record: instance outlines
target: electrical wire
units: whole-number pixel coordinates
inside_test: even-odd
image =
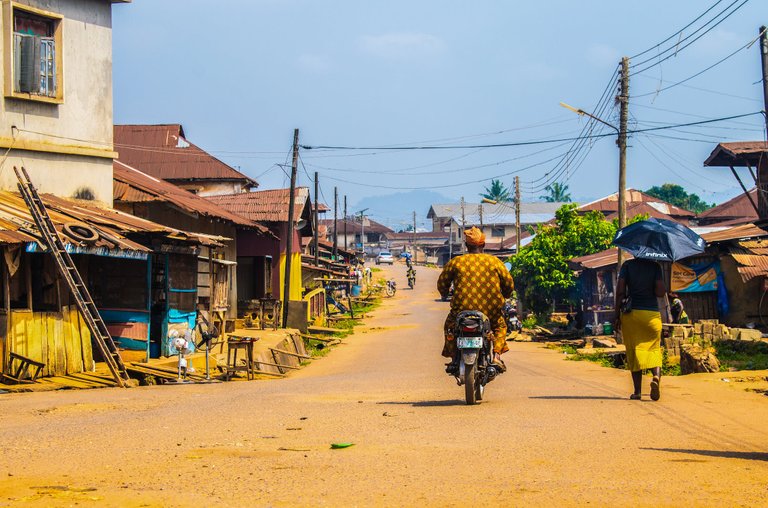
[[[673,83],[667,86],[658,89],[653,92],[633,95],[635,98],[639,98],[652,95],[657,95],[662,92],[683,84],[701,75],[728,60],[742,51],[747,49],[757,41],[763,34],[765,31],[764,29],[758,36],[728,55],[702,70],[682,80]]]
[[[679,44],[669,48],[658,55],[630,66],[633,67],[639,67],[656,59],[663,54],[674,49],[674,53],[670,54],[663,58],[654,62],[639,70],[633,71],[631,75],[639,74],[659,65],[672,57],[676,57],[679,53],[699,40],[718,26],[746,4],[750,0],[741,0],[743,1],[730,12],[701,34],[683,46],[679,47]],[[740,0],[736,0],[722,11],[709,22],[701,27],[679,42],[683,42],[691,37],[706,26]]]
[[[719,4],[724,0],[718,0],[701,14],[692,21],[676,32],[660,42],[653,46],[641,52],[631,56],[630,59],[634,59],[647,53],[657,48],[681,34],[688,28],[694,24],[715,8]]]

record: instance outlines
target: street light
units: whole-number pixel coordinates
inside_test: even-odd
[[[620,151],[619,168],[618,197],[618,214],[619,228],[626,227],[626,135],[626,131],[619,128],[579,108],[576,108],[560,101],[561,106],[574,112],[581,116],[587,116],[611,128],[616,131],[618,137],[617,142]],[[617,263],[620,268],[623,260],[622,250],[618,249]]]

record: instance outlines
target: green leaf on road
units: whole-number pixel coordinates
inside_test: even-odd
[[[342,449],[350,447],[354,445],[354,443],[332,443],[331,445],[331,449]]]

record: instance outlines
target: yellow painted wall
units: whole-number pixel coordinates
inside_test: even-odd
[[[294,253],[291,262],[291,277],[290,300],[302,300],[302,278],[301,257],[301,253]],[[280,297],[281,301],[283,298],[285,287],[284,288],[285,274],[285,254],[281,253],[280,260]]]
[[[76,308],[65,307],[62,312],[51,312],[11,311],[8,329],[8,345],[10,351],[46,364],[42,372],[44,376],[64,375],[70,373],[90,371],[93,364],[93,358],[90,332]]]

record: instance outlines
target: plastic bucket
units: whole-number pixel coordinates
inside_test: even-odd
[[[352,285],[351,292],[351,296],[356,297],[361,295],[362,290],[362,286],[358,285]]]
[[[612,323],[606,321],[603,325],[603,331],[605,335],[612,335],[613,333],[613,327]]]

